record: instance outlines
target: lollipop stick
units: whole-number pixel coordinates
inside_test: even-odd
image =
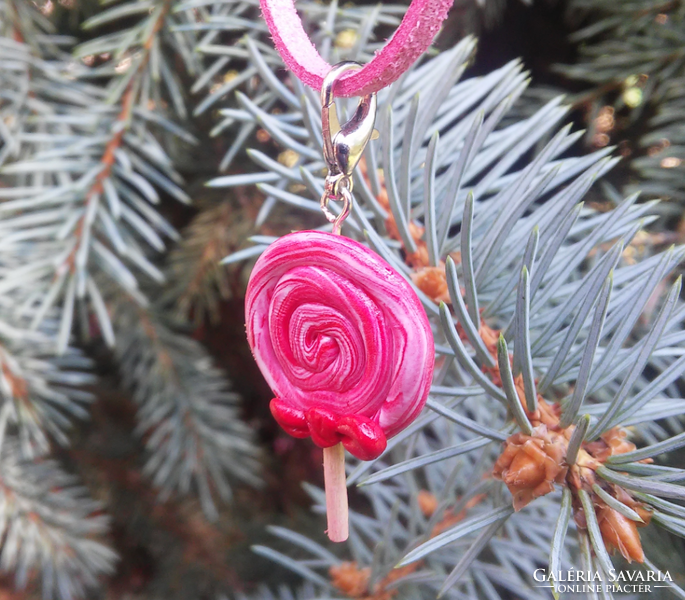
[[[337,445],[323,449],[324,480],[325,484],[328,529],[327,534],[330,540],[334,542],[344,542],[348,537],[348,502],[346,482],[344,446],[339,442]]]

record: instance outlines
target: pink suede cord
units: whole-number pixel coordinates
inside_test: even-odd
[[[430,46],[454,0],[413,0],[398,29],[383,49],[363,68],[343,78],[336,87],[336,97],[361,96],[378,91],[396,81]],[[319,91],[324,78],[331,67],[318,53],[305,31],[295,8],[293,0],[260,0],[261,8],[277,49],[286,64],[301,81]]]

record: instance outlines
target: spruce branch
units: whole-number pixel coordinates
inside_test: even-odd
[[[161,191],[183,202],[190,202],[171,158],[164,150],[157,129],[167,130],[178,139],[193,143],[195,139],[163,114],[151,113],[151,106],[164,103],[160,81],[179,115],[184,115],[172,78],[158,75],[169,68],[158,58],[160,37],[168,38],[170,0],[147,13],[122,39],[116,53],[109,45],[112,39],[102,37],[76,49],[76,55],[85,61],[62,57],[45,60],[32,58],[30,50],[16,43],[5,48],[19,63],[17,89],[28,88],[28,95],[17,96],[22,105],[12,106],[18,129],[11,139],[13,161],[7,162],[1,171],[13,185],[1,207],[6,227],[13,229],[13,241],[6,251],[30,257],[30,261],[43,267],[18,274],[9,273],[4,282],[5,292],[30,287],[32,292],[41,290],[45,299],[32,324],[35,329],[52,306],[58,305],[62,310],[60,334],[57,339],[58,351],[64,351],[74,323],[74,312],[82,303],[90,307],[101,322],[101,330],[110,346],[115,337],[102,309],[103,298],[98,282],[103,273],[143,303],[137,274],[162,282],[163,276],[148,257],[150,250],[159,252],[165,249],[164,236],[177,239],[177,233],[151,205],[159,204]],[[89,20],[87,27],[109,22],[127,15],[120,5]],[[108,63],[93,67],[94,57],[83,52],[104,45],[112,57]],[[104,77],[109,84],[104,88],[87,81]]]
[[[679,115],[685,105],[685,38],[682,33],[685,22],[685,13],[681,2],[642,0],[617,4],[604,0],[592,1],[572,0],[569,12],[571,20],[584,25],[572,34],[571,41],[578,44],[580,59],[575,65],[560,65],[555,68],[567,77],[586,82],[590,88],[573,100],[577,106],[586,106],[591,117],[588,137],[591,145],[600,146],[621,134],[621,120],[634,126],[651,113],[657,113],[647,121],[647,131],[634,148],[626,147],[623,152],[631,160],[631,166],[642,179],[638,186],[629,185],[628,192],[638,187],[648,196],[683,201],[685,197],[682,174],[684,169],[683,138]],[[660,210],[667,215],[676,213],[667,205],[663,205]]]
[[[23,328],[14,327],[0,320],[0,450],[8,437],[15,440],[14,444],[23,457],[32,458],[49,453],[51,440],[61,445],[68,445],[67,433],[76,419],[85,419],[89,416],[85,407],[94,399],[90,393],[82,388],[94,382],[95,378],[89,371],[92,362],[75,349],[71,348],[60,358],[54,358],[52,339],[49,331],[30,332]]]
[[[98,584],[99,576],[109,574],[113,571],[117,558],[114,552],[102,540],[107,531],[107,518],[101,514],[101,505],[89,499],[85,490],[76,484],[74,478],[61,470],[54,462],[49,460],[33,461],[22,458],[20,450],[7,440],[0,451],[0,510],[2,514],[0,532],[3,537],[1,570],[13,572],[18,586],[24,588],[35,573],[39,573],[44,597],[65,600],[83,597]]]
[[[188,131],[186,99],[176,74],[180,65],[186,76],[199,76],[204,66],[200,56],[193,51],[197,36],[188,25],[207,11],[177,10],[178,3],[168,0],[161,2],[129,2],[106,8],[83,23],[86,32],[108,27],[111,31],[75,47],[74,40],[62,41],[72,53],[49,53],[42,47],[6,39],[0,40],[0,54],[4,60],[0,72],[11,84],[11,93],[1,98],[0,110],[11,117],[11,129],[1,131],[4,187],[0,187],[2,225],[0,299],[12,307],[30,307],[30,329],[37,331],[56,310],[58,325],[49,329],[57,351],[66,362],[72,330],[86,339],[95,332],[123,358],[132,353],[142,362],[122,360],[122,372],[141,406],[141,429],[151,450],[147,470],[164,493],[199,491],[206,514],[214,515],[213,493],[227,499],[230,495],[226,471],[245,481],[256,484],[259,465],[250,432],[237,413],[238,396],[228,391],[228,383],[199,344],[162,324],[177,307],[150,305],[147,294],[161,296],[166,277],[157,257],[181,237],[162,214],[168,198],[188,204],[190,199],[177,168],[181,145],[198,142]],[[28,40],[33,21],[18,19],[15,24],[27,32],[22,38]],[[179,290],[179,273],[169,269],[173,289]],[[153,370],[155,376],[146,383],[141,363]],[[38,24],[45,23],[34,6],[29,11]],[[179,301],[181,313],[190,307]],[[40,427],[55,427],[46,420]]]
[[[225,500],[231,497],[230,478],[259,486],[259,453],[254,444],[252,431],[240,419],[238,412],[239,396],[229,390],[225,377],[214,365],[212,360],[197,342],[172,330],[164,322],[164,317],[124,299],[115,308],[115,321],[122,332],[116,351],[121,375],[139,405],[138,432],[144,437],[149,456],[144,470],[160,489],[163,499],[173,493],[198,493],[205,514],[210,518],[216,518],[215,495]]]
[[[221,260],[233,252],[246,241],[253,229],[253,223],[241,202],[227,199],[219,202],[206,202],[184,232],[181,241],[169,254],[165,271],[168,283],[164,295],[163,302],[175,306],[174,310],[180,318],[191,318],[194,323],[200,324],[207,318],[212,323],[218,323],[220,302],[230,298],[243,286],[239,268],[230,270],[221,265]]]

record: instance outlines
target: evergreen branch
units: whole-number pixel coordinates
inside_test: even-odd
[[[682,173],[685,168],[682,131],[673,117],[681,111],[684,105],[683,85],[685,81],[685,38],[682,34],[685,17],[681,1],[655,2],[648,0],[617,4],[604,0],[589,3],[584,0],[572,0],[570,13],[586,25],[571,35],[571,41],[579,44],[580,59],[575,65],[560,65],[555,69],[570,78],[587,82],[591,88],[574,99],[575,106],[593,106],[596,117],[590,125],[589,139],[605,143],[613,136],[620,134],[620,124],[613,114],[620,111],[631,125],[650,111],[658,113],[648,123],[648,131],[631,154],[631,167],[643,178],[638,187],[649,197],[665,197],[685,202]]]
[[[661,442],[627,453],[612,457],[607,461],[611,464],[622,464],[628,462],[635,462],[660,455],[661,454],[675,450],[685,445],[685,433],[682,433]]]
[[[150,310],[145,311],[128,302],[122,302],[116,309],[116,321],[122,333],[116,350],[121,376],[139,405],[138,430],[144,437],[149,456],[144,470],[161,490],[163,499],[175,491],[185,494],[192,490],[198,493],[205,515],[216,519],[217,513],[213,497],[216,493],[225,500],[231,497],[229,477],[255,485],[261,484],[255,472],[259,470],[258,452],[253,443],[251,430],[239,419],[236,406],[240,397],[228,390],[225,378],[198,343],[171,330]]]
[[[68,444],[67,433],[74,419],[86,419],[88,414],[84,406],[92,400],[92,395],[79,387],[90,384],[96,379],[87,370],[92,363],[75,349],[71,349],[60,359],[55,359],[52,353],[52,338],[44,332],[31,333],[23,329],[16,329],[0,320],[0,450],[9,432],[22,456],[30,458],[49,452],[51,439],[62,445]]]
[[[137,279],[125,262],[155,281],[164,279],[137,240],[142,240],[158,252],[165,248],[160,235],[177,238],[175,230],[149,205],[159,203],[159,189],[184,202],[189,202],[170,158],[149,129],[152,123],[167,129],[174,135],[191,142],[193,138],[162,116],[149,116],[149,83],[164,64],[159,62],[159,38],[168,35],[171,1],[167,0],[136,24],[116,59],[109,67],[78,67],[75,72],[79,79],[74,81],[72,61],[36,61],[22,51],[19,55],[31,92],[25,103],[30,114],[19,122],[18,139],[25,140],[11,149],[17,160],[5,165],[2,172],[17,183],[27,181],[23,195],[2,203],[0,209],[6,217],[4,225],[15,233],[7,250],[34,262],[44,261],[42,269],[23,274],[9,273],[4,282],[6,292],[29,286],[31,292],[42,288],[45,299],[32,324],[35,329],[53,305],[61,305],[62,313],[57,348],[63,353],[74,323],[74,309],[87,302],[100,320],[100,328],[110,346],[114,341],[114,333],[102,305],[104,301],[96,275],[103,272],[143,303]],[[109,93],[85,81],[93,75],[109,78]],[[168,78],[162,77],[172,101],[179,94]],[[125,16],[120,6],[105,14]],[[102,37],[89,44],[102,43]],[[121,58],[127,51],[134,55]]]
[[[173,302],[179,316],[185,318],[190,315],[195,323],[202,323],[207,316],[212,323],[218,322],[220,301],[231,298],[240,282],[238,268],[231,272],[220,263],[222,259],[236,250],[247,238],[254,225],[245,215],[245,209],[236,202],[226,200],[218,203],[207,203],[189,225],[180,244],[171,251],[167,261],[166,275],[169,283],[164,294],[164,302]]]
[[[0,453],[0,508],[2,513],[0,533],[3,537],[2,570],[14,572],[18,587],[25,587],[34,572],[40,573],[44,597],[65,600],[84,597],[97,585],[99,576],[113,571],[117,556],[101,540],[107,529],[107,518],[100,514],[100,505],[88,498],[84,489],[76,485],[73,477],[63,472],[51,461],[31,462],[21,458],[19,450],[11,443],[6,442]]]

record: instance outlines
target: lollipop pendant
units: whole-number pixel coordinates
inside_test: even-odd
[[[348,509],[345,468],[345,449],[361,460],[374,460],[384,451],[388,439],[412,423],[424,406],[431,383],[434,360],[434,347],[431,329],[418,297],[406,280],[375,253],[359,243],[339,235],[342,223],[351,210],[352,173],[373,133],[376,107],[375,93],[362,98],[352,118],[341,127],[338,122],[334,102],[334,86],[344,71],[361,68],[357,63],[340,63],[332,68],[321,90],[324,157],[329,169],[321,202],[323,212],[333,224],[333,232],[303,231],[286,235],[270,246],[258,260],[251,275],[246,294],[246,331],[253,355],[275,396],[270,405],[273,416],[286,432],[298,438],[311,437],[314,443],[322,448],[329,538],[337,543],[348,538]],[[330,200],[343,202],[338,216],[329,209]]]

